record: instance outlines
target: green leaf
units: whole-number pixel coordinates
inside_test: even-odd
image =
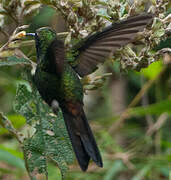
[[[27,168],[31,174],[34,173],[44,173],[47,177],[47,158],[49,158],[57,164],[60,169],[63,177],[68,168],[67,164],[73,162],[73,153],[72,148],[64,122],[62,113],[60,109],[57,115],[54,115],[51,109],[48,105],[44,103],[35,87],[33,86],[32,93],[25,84],[20,84],[17,89],[17,94],[15,99],[14,108],[17,112],[23,115],[27,120],[30,125],[35,128],[35,133],[24,141],[24,150],[26,157],[25,157],[27,164]]]
[[[124,165],[121,160],[116,160],[113,164],[111,168],[106,172],[106,177],[105,175],[104,180],[110,180],[114,179],[115,176],[116,178],[117,173],[118,173],[124,169],[125,168]]]
[[[145,176],[150,170],[151,169],[151,165],[147,165],[141,169],[132,179],[133,180],[142,180]]]
[[[7,129],[4,128],[0,128],[0,135],[7,134],[9,133]]]
[[[53,163],[49,163],[48,168],[48,178],[51,180],[59,179],[60,180],[61,179],[61,175],[59,169],[58,171]]]
[[[24,105],[30,101],[32,97],[32,95],[30,91],[28,90],[27,86],[23,84],[19,84],[17,88],[17,92],[16,94],[14,106],[14,110],[17,112],[20,112],[23,106]]]
[[[18,58],[15,56],[11,56],[5,59],[1,59],[0,62],[0,66],[10,66],[20,64],[30,64],[30,63],[27,59],[23,58]]]
[[[162,61],[159,61],[155,62],[148,66],[148,68],[142,69],[140,73],[144,75],[146,77],[150,79],[152,79],[156,77],[161,71],[163,66]]]
[[[0,114],[0,125],[5,128],[11,133],[15,135],[17,135],[17,131],[16,130],[6,116],[5,117],[1,111]]]
[[[21,169],[25,169],[24,162],[23,160],[15,156],[8,152],[1,149],[0,150],[0,161],[2,161],[8,163],[8,164]]]
[[[18,113],[19,113],[25,117],[27,121],[28,124],[31,124],[32,120],[35,116],[35,115],[33,111],[33,106],[31,105],[32,103],[32,94],[29,90],[25,84],[19,84],[19,86],[18,86],[16,95],[14,103],[14,110]]]
[[[3,15],[7,15],[8,14],[5,10],[1,9],[0,10],[0,14]]]
[[[24,145],[25,159],[27,163],[27,168],[30,173],[38,174],[45,173],[46,177],[47,175],[47,171],[46,158],[44,154],[43,153],[43,145],[42,138],[39,136],[34,136],[31,138],[29,138],[25,140]]]
[[[165,112],[168,112],[166,113],[171,114],[171,100],[169,99],[170,100],[165,100],[158,103],[152,104],[148,106],[144,107],[138,107],[132,108],[129,110],[129,114],[133,116],[143,116],[148,114],[149,116],[149,114],[152,115],[159,115]]]
[[[171,37],[167,38],[166,40],[162,40],[159,44],[159,45],[154,48],[156,51],[157,51],[164,48],[171,48]]]
[[[20,152],[17,150],[7,147],[4,145],[0,145],[0,149],[6,151],[19,158],[23,159],[23,155],[22,152]]]
[[[12,115],[7,115],[7,118],[10,119],[11,122],[14,126],[14,128],[18,129],[24,126],[25,122],[25,118],[23,116],[16,114],[10,114]],[[0,128],[0,135],[7,134],[9,134],[8,130],[4,128]]]
[[[12,173],[12,170],[11,170],[4,168],[0,168],[0,172],[3,174],[8,174]]]
[[[30,1],[25,1],[24,4],[26,6],[30,6],[28,7],[39,4],[41,3],[37,0],[32,1],[28,0]]]
[[[163,28],[161,29],[159,29],[155,31],[154,36],[155,37],[160,37],[164,35],[165,33],[165,29]]]
[[[16,129],[19,128],[21,128],[25,123],[25,118],[22,116],[18,114],[11,114],[6,116],[9,118],[7,119],[11,119],[10,120]]]

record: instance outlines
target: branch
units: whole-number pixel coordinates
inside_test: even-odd
[[[157,123],[155,123],[151,126],[149,128],[146,133],[147,136],[151,136],[152,134],[160,129],[166,121],[168,117],[168,114],[166,113],[164,113],[160,115],[156,122]]]
[[[0,122],[1,126],[8,130],[13,136],[15,136],[19,143],[22,144],[23,142],[23,136],[24,138],[23,134],[19,133],[13,126],[10,120],[6,119],[8,118],[4,116],[3,113],[0,112]]]

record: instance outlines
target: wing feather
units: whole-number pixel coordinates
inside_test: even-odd
[[[119,48],[133,41],[135,38],[138,32],[143,31],[147,24],[149,24],[153,18],[153,14],[141,14],[141,15],[130,17],[128,19],[120,21],[120,22],[112,24],[113,25],[109,26],[102,31],[94,34],[85,39],[82,46],[77,46],[80,48],[77,48],[73,47],[79,52],[75,60],[79,63],[74,67],[76,72],[82,77],[91,73],[96,69],[98,64],[104,62],[106,58],[108,58],[111,53],[113,53]]]

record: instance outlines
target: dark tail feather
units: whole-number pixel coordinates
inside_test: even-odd
[[[77,117],[74,116],[70,113],[66,111],[63,111],[64,118],[66,125],[71,141],[72,145],[76,155],[78,161],[80,166],[83,171],[86,171],[89,163],[90,158],[100,167],[102,167],[103,166],[102,159],[95,140],[83,110],[82,109],[81,116]]]

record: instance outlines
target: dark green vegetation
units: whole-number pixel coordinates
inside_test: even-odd
[[[34,32],[39,27],[49,25],[55,27],[56,31],[66,31],[70,32],[58,36],[65,40],[65,44],[68,50],[71,43],[75,44],[87,34],[102,29],[106,20],[112,22],[122,17],[128,13],[133,14],[136,10],[138,14],[144,7],[143,1],[139,4],[135,6],[128,5],[126,1],[121,1],[119,5],[108,2],[93,1],[87,4],[87,1],[68,2],[42,1],[27,1],[23,4],[18,1],[3,1],[2,4],[4,8],[2,12],[4,21],[1,29],[2,37],[2,47],[0,51],[0,63],[1,67],[0,76],[0,107],[4,114],[0,114],[0,122],[3,128],[0,129],[1,136],[0,157],[0,179],[26,179],[26,174],[22,173],[24,169],[23,151],[27,170],[31,179],[39,179],[38,174],[44,175],[50,179],[60,179],[61,176],[56,167],[57,164],[61,172],[68,179],[131,179],[135,180],[146,179],[169,179],[170,173],[170,112],[170,107],[171,103],[170,98],[170,60],[169,49],[160,50],[163,48],[169,48],[168,43],[169,29],[167,17],[169,5],[165,6],[164,0],[155,11],[160,12],[160,18],[156,19],[146,32],[137,38],[135,46],[130,45],[116,52],[104,65],[102,69],[92,76],[83,78],[81,81],[83,85],[83,90],[90,95],[85,97],[85,110],[93,130],[103,158],[104,164],[104,168],[98,168],[91,163],[86,173],[82,173],[76,164],[73,164],[73,155],[71,146],[65,126],[61,111],[56,112],[57,118],[52,111],[42,100],[34,85],[30,70],[34,71],[34,59],[36,63],[36,55],[32,40],[19,39],[22,33],[11,35],[10,29],[20,26],[31,20],[32,24],[27,32]],[[77,96],[76,101],[82,101],[82,91],[72,91],[73,86],[66,86],[72,89],[60,93],[58,102],[62,98],[72,97],[72,102]],[[68,62],[75,67],[78,65],[72,60],[79,55],[73,52],[67,52]],[[129,68],[139,70],[152,62],[160,59],[139,73],[128,70]],[[66,81],[74,79],[69,74],[74,71],[70,67],[66,74],[68,74]],[[39,3],[43,3],[53,8],[46,7],[41,8],[40,12],[37,12]],[[54,9],[58,10],[67,24],[63,22],[61,17],[56,16]],[[153,9],[157,4],[153,1],[150,7]],[[71,171],[65,174],[69,163]],[[81,48],[80,51],[84,55],[85,48]],[[42,24],[41,18],[45,19],[46,24]],[[112,71],[113,75],[109,77],[107,73]],[[23,11],[18,11],[18,7],[23,8]],[[128,71],[124,74],[118,70]],[[14,100],[13,109],[10,103]],[[20,145],[20,150],[18,144],[15,139],[16,137]],[[47,94],[44,99],[48,102]],[[79,71],[82,67],[74,69]],[[10,34],[10,40],[6,32]],[[162,44],[158,44],[162,38]],[[62,70],[58,68],[58,74]],[[159,18],[158,13],[154,15]],[[82,46],[87,48],[87,44]],[[63,56],[62,52],[59,57]],[[78,58],[79,62],[82,58]],[[91,69],[95,68],[96,64]],[[9,40],[7,44],[4,43]],[[9,65],[13,67],[6,67]],[[97,89],[96,91],[89,91]],[[65,97],[68,92],[69,95]]]

